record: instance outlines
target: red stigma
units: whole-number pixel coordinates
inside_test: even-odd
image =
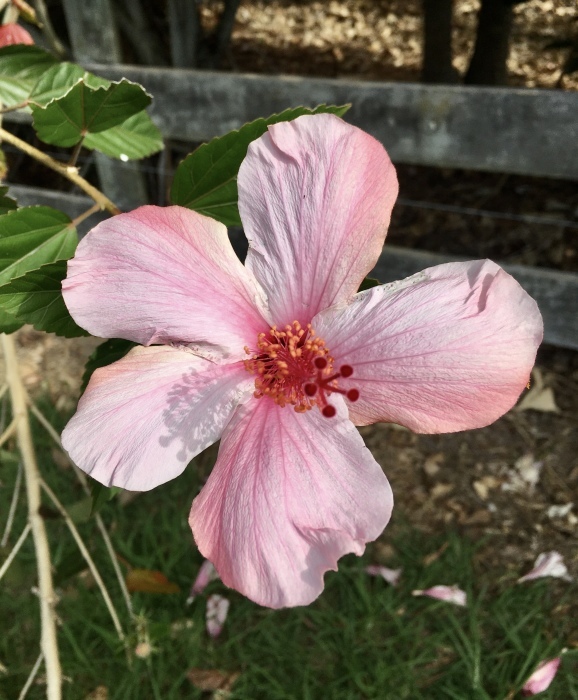
[[[255,350],[244,349],[252,357],[245,361],[245,369],[256,376],[254,398],[269,398],[281,407],[292,405],[296,412],[305,412],[317,406],[325,418],[333,418],[337,413],[336,408],[327,401],[330,393],[339,393],[352,402],[359,400],[359,391],[355,388],[346,390],[338,386],[338,380],[350,378],[354,372],[352,365],[343,364],[337,373],[333,368],[334,361],[321,338],[317,337],[310,324],[303,328],[297,320],[281,329],[273,325],[268,332],[259,333]]]

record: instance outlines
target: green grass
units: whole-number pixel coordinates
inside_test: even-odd
[[[187,607],[184,601],[202,559],[194,548],[187,521],[190,504],[201,483],[196,469],[190,467],[180,478],[121,507],[116,501],[106,503],[101,511],[118,553],[134,566],[159,570],[182,588],[179,595],[134,594],[134,606],[155,650],[146,661],[132,656],[129,663],[96,587],[88,587],[76,573],[83,565],[63,521],[47,510],[47,524],[61,599],[58,605],[60,653],[65,676],[64,698],[82,700],[99,685],[108,687],[110,700],[165,700],[208,697],[187,680],[187,670],[197,668],[240,672],[230,700],[404,700],[503,700],[520,687],[539,661],[557,655],[569,639],[573,621],[562,616],[553,619],[552,610],[569,602],[577,587],[546,579],[518,586],[499,571],[476,572],[473,562],[476,546],[453,531],[433,538],[408,527],[394,543],[398,559],[390,564],[403,567],[403,578],[397,589],[365,574],[362,567],[371,562],[371,550],[361,559],[350,555],[341,561],[339,572],[327,574],[325,593],[310,607],[277,611],[260,608],[215,581],[206,591],[225,593],[231,600],[230,614],[220,639],[210,640],[204,629],[205,595]],[[0,661],[8,670],[0,676],[0,698],[16,699],[39,652],[38,598],[30,592],[36,581],[33,547],[30,538],[0,585]],[[51,445],[35,425],[43,476],[67,507],[83,499],[73,474],[54,465]],[[94,523],[90,520],[78,527],[106,580],[134,650],[138,633],[123,606],[120,592]],[[546,700],[578,700],[578,652],[570,649],[551,688],[540,697]],[[411,590],[438,583],[458,584],[468,592],[470,605],[465,609],[429,599],[411,597]],[[3,529],[16,471],[14,457],[4,452],[0,493],[0,535]],[[26,523],[26,512],[22,498],[13,532],[12,543]],[[438,560],[425,568],[423,558],[447,541],[449,545]],[[45,687],[35,684],[27,697],[32,700],[45,697]]]

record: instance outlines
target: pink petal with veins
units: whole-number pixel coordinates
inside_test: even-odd
[[[561,662],[561,657],[558,657],[541,663],[527,680],[522,688],[522,694],[525,696],[532,696],[544,691],[549,687],[557,673]]]
[[[164,346],[134,348],[121,360],[95,371],[73,417],[62,434],[63,446],[77,465],[96,480],[108,486],[116,486],[135,491],[145,491],[178,476],[194,456],[219,439],[224,427],[240,402],[248,400],[252,396],[253,383],[243,364],[217,365],[194,355],[191,351]]]
[[[350,405],[350,417],[358,426],[380,421],[398,423],[420,433],[444,433],[485,426],[493,422],[512,407],[527,383],[543,331],[542,320],[536,304],[514,279],[492,261],[441,264],[400,282],[373,288],[318,314],[311,322],[317,334],[324,339],[337,366],[345,364],[354,368],[351,380],[342,383],[345,389],[354,386],[359,392],[359,401]]]
[[[429,597],[460,606],[467,606],[467,597],[465,592],[456,586],[437,585],[424,590],[413,590],[411,595],[418,596],[424,596]]]
[[[328,420],[316,409],[300,414],[263,399],[249,402],[237,411],[223,434],[217,462],[206,484],[193,503],[190,522],[196,542],[202,554],[213,562],[223,582],[260,604],[275,608],[308,604],[322,592],[324,572],[337,569],[337,560],[346,553],[363,554],[366,542],[376,539],[389,520],[393,504],[389,483],[347,416],[344,401],[336,399],[337,415]]]
[[[302,117],[270,126],[268,132],[251,144],[238,174],[239,210],[250,246],[246,263],[267,292],[272,315],[280,327],[298,319],[304,326],[319,311],[354,294],[379,257],[398,190],[395,169],[381,144],[366,133],[333,115],[324,114]]]
[[[99,224],[82,239],[73,258],[68,264],[68,274],[62,285],[65,303],[77,323],[95,336],[124,338],[145,345],[165,343],[187,344],[198,353],[212,360],[245,358],[243,347],[269,326],[263,319],[265,309],[261,291],[251,273],[240,263],[230,244],[225,227],[218,222],[182,207],[143,206],[129,213],[115,216]]]

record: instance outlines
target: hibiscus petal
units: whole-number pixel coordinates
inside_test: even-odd
[[[324,572],[337,569],[337,560],[346,553],[362,554],[365,543],[378,537],[390,518],[393,499],[388,481],[351,422],[346,417],[347,411],[340,397],[334,403],[339,412],[328,420],[316,409],[300,415],[289,407],[281,408],[267,398],[250,401],[237,411],[223,434],[217,462],[205,486],[193,504],[189,521],[200,552],[213,562],[223,582],[260,604],[275,608],[308,604],[322,592]]]
[[[217,638],[221,633],[229,611],[230,601],[219,594],[213,594],[207,599],[206,612],[206,628],[210,637]]]
[[[561,661],[561,657],[557,657],[550,660],[545,661],[539,664],[535,670],[527,680],[522,688],[522,695],[527,697],[535,695],[545,691],[550,686],[558,671]]]
[[[239,208],[250,246],[246,263],[267,292],[272,313],[276,323],[282,326],[297,319],[304,325],[319,311],[354,294],[379,257],[398,190],[395,170],[385,150],[373,137],[331,114],[308,116],[270,126],[268,132],[251,144],[238,176]]]
[[[463,263],[451,263],[430,268],[401,282],[379,286],[357,295],[348,303],[337,305],[319,314],[313,321],[314,330],[324,339],[337,367],[348,363],[353,369],[353,376],[342,384],[344,388],[356,387],[360,394],[359,400],[350,406],[350,419],[359,426],[381,421],[401,424],[421,433],[450,432],[481,427],[491,423],[511,408],[526,385],[543,332],[542,320],[537,305],[512,277],[490,260]]]
[[[393,586],[396,586],[402,573],[402,569],[392,569],[384,566],[374,565],[365,566],[365,572],[369,575],[383,578],[388,583]]]
[[[544,577],[548,577],[561,578],[568,581],[572,580],[568,573],[568,570],[561,554],[556,551],[550,551],[538,555],[533,569],[528,573],[518,579],[517,583],[520,583]]]
[[[164,346],[135,348],[119,361],[95,371],[73,417],[63,432],[62,442],[73,461],[96,480],[108,486],[118,486],[129,490],[146,491],[179,475],[193,457],[217,440],[238,404],[250,397],[254,386],[253,379],[245,370],[243,364],[217,365],[201,358],[186,350]]]
[[[437,585],[424,590],[412,590],[412,596],[424,596],[429,597],[460,606],[467,606],[467,594],[457,586]]]
[[[244,346],[270,325],[264,322],[260,311],[263,307],[257,283],[235,255],[222,224],[182,207],[143,206],[131,212],[113,217],[99,224],[80,242],[75,256],[68,264],[68,275],[63,284],[64,299],[71,314],[78,324],[96,336],[125,338],[144,345],[177,342],[188,343],[211,360],[219,357],[242,358]]]

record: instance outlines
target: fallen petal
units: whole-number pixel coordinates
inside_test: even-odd
[[[549,687],[557,672],[561,661],[561,656],[556,658],[540,663],[536,669],[528,679],[522,688],[522,694],[525,696],[532,696],[544,691]]]
[[[402,569],[391,569],[384,566],[370,565],[365,568],[366,573],[372,576],[380,576],[388,583],[393,586],[396,586],[402,573]]]
[[[218,579],[218,575],[213,565],[210,561],[205,559],[199,570],[199,571],[190,591],[189,596],[186,601],[187,605],[191,604],[197,595],[201,594],[211,581]]]
[[[530,572],[518,579],[518,583],[544,577],[550,577],[561,578],[568,581],[572,580],[568,573],[566,565],[564,564],[562,555],[557,550],[545,553],[541,553],[537,558],[534,567]]]
[[[213,594],[207,599],[206,616],[206,628],[209,635],[213,638],[219,637],[229,611],[230,601],[219,594]]]
[[[412,595],[417,596],[426,596],[461,606],[466,606],[467,602],[466,592],[455,586],[438,585],[424,590],[416,590],[412,591]]]

